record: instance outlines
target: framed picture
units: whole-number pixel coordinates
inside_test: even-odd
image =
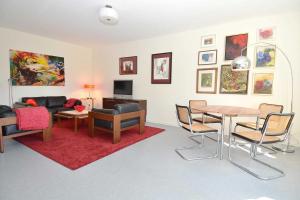
[[[12,81],[12,86],[65,86],[65,73],[64,58],[56,56],[48,55],[37,53],[21,51],[13,50],[12,49],[9,51],[10,57],[10,77]]]
[[[247,94],[248,90],[248,81],[249,71],[232,71],[231,69],[231,65],[222,65],[221,68],[220,87],[220,93],[227,94]]]
[[[203,69],[197,69],[197,75],[196,92],[199,93],[209,93],[214,94],[216,93],[217,79],[217,68],[207,68]]]
[[[216,64],[217,62],[217,50],[211,50],[207,51],[199,51],[198,56],[198,65],[205,65]]]
[[[207,36],[202,36],[201,39],[201,46],[202,48],[211,47],[216,45],[216,35],[205,35]]]
[[[268,27],[266,28],[262,28],[258,29],[257,34],[257,39],[258,41],[267,40],[275,40],[276,32],[276,28],[274,27]]]
[[[137,74],[137,56],[134,56],[130,57],[125,57],[119,58],[119,73],[120,75],[124,75]]]
[[[241,56],[241,52],[243,56],[247,56],[247,48],[248,38],[248,34],[237,34],[239,35],[226,36],[225,51],[225,60],[232,60],[239,56]],[[240,51],[244,50],[243,51],[243,52]]]
[[[257,46],[256,48],[255,59],[256,65],[255,63],[256,68],[267,67],[275,67],[275,62],[276,46],[274,45],[270,45],[266,46]]]
[[[152,64],[151,83],[154,84],[171,84],[172,65],[172,52],[168,52],[166,53],[152,54]]]
[[[266,95],[272,95],[273,89],[273,84],[274,74],[272,73],[254,73],[253,76],[253,94]]]

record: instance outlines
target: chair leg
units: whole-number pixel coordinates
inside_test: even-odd
[[[218,156],[218,146],[219,146],[217,142],[217,144],[216,153],[211,155],[206,156],[202,156],[191,158],[184,156],[184,154],[180,152],[191,150],[194,149],[198,149],[202,148],[204,143],[204,135],[200,135],[203,136],[203,137],[200,138],[202,138],[202,142],[200,144],[199,141],[194,140],[196,139],[191,139],[192,137],[189,138],[192,140],[197,142],[195,143],[199,143],[198,144],[190,147],[187,147],[175,149],[175,151],[179,156],[185,160],[190,161],[195,160],[199,160],[215,158]],[[218,141],[219,139],[219,134],[218,136]]]
[[[231,154],[231,138],[229,141],[229,145],[228,156],[229,160],[232,164],[246,172],[259,179],[264,180],[270,180],[282,177],[285,175],[283,171],[262,161],[255,158],[256,154],[256,145],[251,144],[250,155],[252,159],[253,160],[279,173],[279,175],[275,176],[270,176],[268,177],[259,175],[248,168],[239,164],[232,159]],[[231,133],[230,134],[231,136]]]

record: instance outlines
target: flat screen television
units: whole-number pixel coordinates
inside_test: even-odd
[[[132,95],[133,81],[131,80],[114,80],[114,95]]]

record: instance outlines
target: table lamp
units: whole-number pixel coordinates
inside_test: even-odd
[[[84,88],[87,89],[88,89],[89,93],[89,95],[87,99],[92,99],[91,95],[91,91],[95,88],[95,85],[93,84],[84,84]]]
[[[247,49],[249,47],[243,47],[245,48],[241,49],[241,56],[238,57],[234,59],[231,65],[233,71],[238,71],[249,70],[251,65],[251,62],[249,58],[247,57],[242,55],[243,51]],[[276,44],[276,46],[273,44],[265,42],[257,42],[249,45],[249,46],[258,45],[256,44],[271,45],[273,46],[280,51],[288,63],[289,68],[290,72],[291,82],[291,94],[290,107],[290,111],[293,112],[293,96],[294,92],[293,78],[293,72],[291,63],[288,57],[281,48],[279,48]],[[289,153],[293,153],[295,152],[294,148],[290,145],[290,134],[289,132],[289,136],[287,139],[287,144],[282,144],[279,146],[273,146],[272,148],[276,149],[277,150]]]

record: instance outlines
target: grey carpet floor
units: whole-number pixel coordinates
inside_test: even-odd
[[[101,199],[110,200],[198,200],[216,200],[220,199],[237,200],[255,199],[260,200],[300,200],[300,158],[298,150],[292,154],[261,155],[260,158],[286,171],[286,176],[275,180],[267,181],[258,180],[234,166],[227,160],[227,147],[224,151],[225,155],[223,160],[215,159],[192,161],[185,161],[174,152],[174,148],[193,145],[195,143],[187,138],[187,132],[181,128],[154,124],[148,124],[166,129],[164,132],[128,147],[113,154],[74,171],[68,169],[13,140],[5,140],[5,153],[0,155],[0,200],[82,200],[97,200]],[[252,167],[260,173],[270,173],[265,169],[250,162],[248,154],[235,148],[233,155],[236,160]],[[203,153],[213,151],[216,144],[212,141],[206,139],[206,148],[196,153]],[[186,152],[191,156],[196,152]]]

